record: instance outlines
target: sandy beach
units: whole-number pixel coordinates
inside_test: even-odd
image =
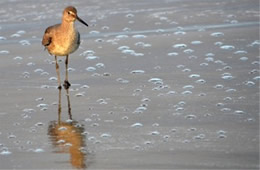
[[[259,34],[259,0],[252,0],[213,1],[207,0],[114,0],[110,1],[94,0],[62,1],[37,1],[2,0],[0,4],[0,97],[0,169],[259,169],[259,49],[260,45]],[[41,44],[43,33],[48,26],[60,23],[63,9],[69,5],[75,6],[80,17],[89,24],[88,28],[76,21],[76,26],[81,35],[81,44],[78,50],[69,57],[69,80],[72,85],[67,93],[63,88],[59,95],[54,57],[49,55]],[[64,57],[59,57],[62,81],[65,75]]]

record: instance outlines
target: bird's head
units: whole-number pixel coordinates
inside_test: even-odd
[[[77,20],[83,24],[87,26],[89,25],[79,17],[78,17],[76,8],[72,6],[69,6],[65,8],[63,12],[63,20],[64,20],[68,22],[75,22],[75,20]]]

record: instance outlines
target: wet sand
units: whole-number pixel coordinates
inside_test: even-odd
[[[214,1],[170,0],[157,1],[153,0],[117,0],[105,2],[100,0],[79,1],[71,3],[67,0],[63,4],[51,1],[25,1],[6,0],[1,2],[0,17],[0,71],[1,75],[0,88],[0,169],[73,169],[77,168],[98,169],[259,169],[259,163],[259,27],[259,2],[255,0]],[[57,86],[54,57],[48,55],[41,45],[41,39],[46,27],[60,22],[62,11],[67,5],[74,5],[78,10],[78,15],[91,26],[87,29],[79,23],[75,23],[82,36],[82,44],[76,52],[70,55],[69,70],[69,79],[72,84],[68,95],[63,88],[60,94]],[[65,73],[64,58],[60,57],[61,76],[63,80]],[[69,114],[68,101],[70,101],[71,115]]]

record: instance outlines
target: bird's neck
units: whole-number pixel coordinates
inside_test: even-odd
[[[65,20],[63,20],[61,24],[62,29],[67,30],[74,30],[74,22],[69,22]]]

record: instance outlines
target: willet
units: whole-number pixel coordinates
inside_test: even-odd
[[[42,41],[42,46],[43,44],[50,54],[55,56],[56,65],[56,69],[58,82],[58,88],[61,89],[60,74],[59,69],[59,65],[57,60],[57,56],[66,56],[65,62],[66,70],[66,76],[63,85],[65,89],[67,89],[71,86],[68,80],[68,63],[69,55],[78,49],[80,42],[80,36],[79,32],[75,29],[74,23],[76,20],[80,21],[84,25],[88,26],[88,24],[78,17],[76,8],[72,6],[69,6],[64,9],[61,24],[58,24],[48,27],[45,31]]]

